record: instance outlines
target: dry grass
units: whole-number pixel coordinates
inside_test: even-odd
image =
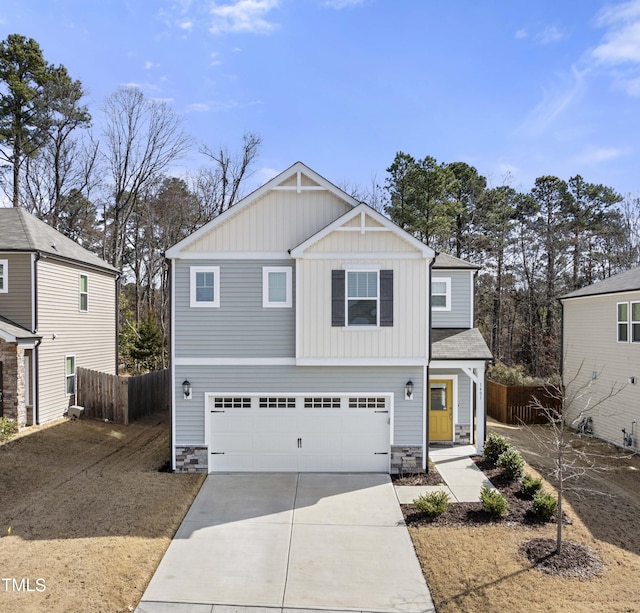
[[[35,428],[0,447],[0,610],[6,613],[93,611],[111,613],[133,611],[205,477],[157,472],[170,455],[169,414],[163,413],[126,426],[89,420],[61,421],[49,426]],[[10,579],[28,579],[30,591],[16,591]],[[44,580],[45,591],[37,591],[36,579]]]
[[[529,612],[630,612],[640,610],[640,590],[636,587],[640,573],[640,458],[592,439],[587,439],[583,443],[604,457],[598,462],[610,470],[592,475],[584,484],[593,491],[567,495],[566,511],[573,523],[564,529],[564,537],[588,546],[602,557],[604,565],[600,575],[588,580],[571,579],[549,576],[532,567],[518,552],[521,543],[529,538],[555,537],[555,524],[539,527],[521,527],[499,526],[449,528],[433,527],[409,528],[439,613],[482,611]],[[530,466],[546,476],[550,465],[549,454],[535,444],[528,430],[492,423],[489,428],[504,435],[522,451]],[[544,434],[544,427],[536,427],[538,432]]]

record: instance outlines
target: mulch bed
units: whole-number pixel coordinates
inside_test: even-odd
[[[447,511],[436,518],[431,518],[419,512],[413,504],[401,505],[406,525],[417,526],[462,526],[496,524],[517,526],[522,525],[544,525],[544,521],[539,519],[532,511],[532,498],[524,495],[520,491],[520,481],[508,481],[502,475],[502,470],[490,463],[483,460],[482,456],[473,456],[472,460],[498,490],[507,497],[509,508],[508,514],[501,518],[496,518],[482,510],[481,502],[466,503],[451,503]],[[571,523],[569,519],[564,515],[564,523]],[[427,483],[414,483],[414,485],[424,485]],[[554,517],[549,523],[555,523]]]
[[[541,571],[552,575],[585,579],[594,576],[601,570],[603,563],[599,556],[588,547],[572,541],[563,541],[561,553],[556,554],[556,539],[542,538],[536,538],[524,542],[520,548],[520,552]]]
[[[391,475],[391,478],[394,485],[399,486],[405,486],[440,485],[445,483],[436,468],[431,468],[428,473],[416,473],[405,475]]]

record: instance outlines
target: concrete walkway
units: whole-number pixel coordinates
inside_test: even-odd
[[[137,613],[300,613],[318,610],[337,612],[430,613],[435,610],[388,474],[321,474],[271,473],[266,474],[223,474],[209,475],[181,525],[136,609]]]
[[[446,491],[450,496],[451,502],[479,502],[481,488],[485,485],[493,487],[491,483],[477,467],[470,456],[477,454],[475,446],[432,447],[429,450],[429,456],[435,465],[446,485],[436,486],[396,486],[396,493],[400,504],[409,504],[420,495],[432,491]]]

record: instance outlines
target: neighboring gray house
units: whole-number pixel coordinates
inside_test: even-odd
[[[118,271],[113,267],[21,208],[0,208],[0,415],[16,420],[20,426],[43,423],[62,417],[75,400],[76,368],[83,367],[115,374],[117,368],[116,307],[116,282]]]
[[[595,436],[619,445],[631,446],[635,450],[640,449],[638,438],[638,422],[640,418],[640,266],[575,291],[560,298],[563,309],[563,323],[562,370],[568,398],[577,398],[566,405],[567,419],[578,424],[582,418],[591,418],[589,425]],[[609,398],[612,390],[620,390]]]
[[[456,258],[439,255],[373,209],[358,202],[300,162],[295,164],[168,251],[172,280],[172,463],[177,471],[360,471],[385,472],[425,467],[429,442],[472,443],[482,450],[485,422],[485,364],[492,356],[478,331],[473,328],[473,287],[476,268]]]

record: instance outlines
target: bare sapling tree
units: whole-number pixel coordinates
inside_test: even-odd
[[[547,420],[550,429],[542,431],[526,426],[532,437],[553,461],[551,473],[557,489],[557,507],[556,554],[562,553],[563,537],[563,502],[565,493],[569,490],[578,494],[594,491],[583,484],[584,479],[590,474],[607,470],[599,461],[604,456],[584,446],[574,430],[580,431],[579,425],[594,415],[604,416],[605,404],[620,393],[627,386],[614,384],[603,394],[595,396],[591,379],[585,383],[581,379],[582,363],[573,376],[558,383],[549,383],[544,386],[546,398],[532,397],[532,404]],[[574,414],[578,415],[571,423],[567,423],[567,417]]]

